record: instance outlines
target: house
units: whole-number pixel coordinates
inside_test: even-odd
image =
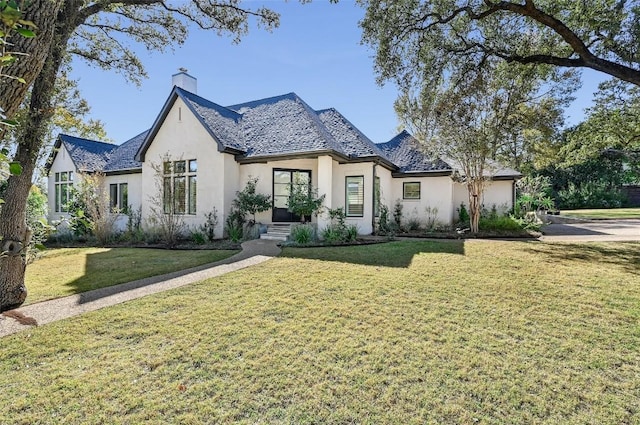
[[[290,184],[309,182],[324,196],[326,208],[343,207],[349,224],[357,224],[360,234],[369,234],[374,230],[378,201],[392,209],[397,200],[402,203],[405,217],[423,218],[428,207],[440,223],[453,223],[458,205],[468,202],[466,187],[451,178],[455,170],[446,162],[429,158],[410,134],[403,132],[386,143],[375,144],[335,109],[314,110],[294,93],[223,107],[196,95],[196,80],[184,71],[173,76],[174,87],[151,128],[118,146],[111,144],[64,135],[59,135],[48,165],[48,182],[50,219],[54,220],[64,216],[70,188],[84,173],[105,172],[112,207],[141,209],[143,222],[150,217],[152,206],[158,205],[182,215],[188,227],[202,224],[207,213],[216,210],[219,217],[216,234],[222,235],[224,223],[236,194],[252,176],[258,178],[258,191],[272,195],[272,209],[256,216],[262,223],[295,222],[299,219],[286,208]],[[520,175],[515,170],[503,169],[495,173],[484,194],[483,205],[511,208],[514,201],[514,182]],[[162,193],[172,187],[176,198],[172,206],[166,203]],[[314,219],[320,228],[328,224],[328,217],[322,215]],[[121,229],[126,223],[126,215],[118,219]]]

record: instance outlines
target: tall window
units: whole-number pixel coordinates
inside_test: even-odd
[[[67,172],[61,172],[55,173],[55,193],[54,208],[55,212],[67,212],[69,203],[72,199],[72,190],[74,174],[71,170]]]
[[[110,184],[110,205],[111,211],[117,211],[121,213],[127,213],[128,205],[128,183],[120,183],[118,184]]]
[[[379,218],[380,210],[381,196],[380,177],[376,176],[374,182],[374,216]]]
[[[364,213],[364,176],[348,176],[346,179],[346,215],[354,217],[362,217]]]
[[[163,163],[163,208],[165,213],[186,214],[196,214],[197,176],[197,160],[193,159],[191,160],[168,161]]]

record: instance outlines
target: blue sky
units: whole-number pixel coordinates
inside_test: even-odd
[[[376,85],[373,67],[373,51],[360,43],[361,31],[357,24],[365,12],[353,2],[346,0],[333,5],[323,0],[317,0],[312,3],[303,5],[297,2],[267,1],[265,5],[281,14],[280,27],[270,33],[252,26],[248,35],[238,44],[233,44],[230,38],[217,36],[214,32],[193,30],[185,44],[165,53],[148,53],[141,47],[140,56],[150,76],[139,87],[127,82],[119,74],[89,67],[82,61],[74,61],[72,76],[79,79],[80,89],[92,108],[92,117],[103,121],[109,137],[118,144],[149,128],[159,112],[171,89],[171,76],[184,66],[198,81],[198,94],[220,105],[230,105],[296,91],[313,109],[335,107],[374,142],[386,142],[397,133],[398,121],[392,108],[397,93],[393,84],[388,83],[383,87]],[[582,116],[582,111],[590,102],[598,83],[605,78],[594,72],[585,72],[583,78],[584,83],[572,107],[567,111],[569,123],[578,122]],[[255,9],[262,3],[250,0],[245,4]]]

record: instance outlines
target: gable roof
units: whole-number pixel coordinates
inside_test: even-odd
[[[451,173],[453,170],[451,166],[440,158],[434,158],[427,154],[425,150],[413,136],[406,131],[403,131],[387,142],[378,145],[381,151],[386,155],[388,159],[398,167],[401,173],[437,173],[446,172]]]
[[[460,167],[453,159],[447,159],[435,158],[427,153],[424,147],[420,145],[419,141],[406,131],[402,131],[391,140],[378,146],[384,153],[399,169],[399,173],[410,175],[423,174],[443,173],[450,174],[454,171],[460,172]],[[492,169],[491,177],[494,179],[511,179],[521,177],[521,175],[518,171],[504,166],[493,160],[487,160],[488,167]]]
[[[114,173],[140,170],[146,152],[176,101],[181,100],[211,136],[219,151],[234,154],[239,162],[260,161],[271,158],[294,156],[295,157],[328,154],[343,162],[362,161],[375,161],[394,172],[395,176],[412,175],[450,175],[456,168],[452,162],[430,156],[412,135],[405,130],[386,143],[375,144],[334,108],[314,110],[293,92],[281,95],[224,107],[178,87],[174,87],[151,128],[119,146],[60,134],[57,144],[64,143],[79,170],[92,171],[100,170]],[[516,170],[496,166],[497,171],[493,176],[499,178],[513,178],[521,176]]]
[[[62,145],[68,152],[77,171],[84,172],[92,172],[104,169],[108,161],[110,153],[118,147],[114,144],[76,137],[64,134],[60,134],[56,140],[53,151],[48,160],[46,165],[47,173]]]
[[[137,170],[142,168],[142,164],[134,158],[137,152],[148,134],[150,130],[146,130],[131,139],[116,147],[116,149],[110,153],[107,164],[104,169],[105,172],[112,172],[130,170]]]

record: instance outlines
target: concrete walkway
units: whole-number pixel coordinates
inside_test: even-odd
[[[274,241],[256,239],[242,243],[242,252],[220,261],[185,270],[135,281],[29,305],[11,311],[36,320],[38,325],[42,325],[117,304],[148,295],[187,285],[261,263],[279,255],[280,249]],[[9,335],[31,327],[20,323],[13,318],[0,315],[0,337]]]

